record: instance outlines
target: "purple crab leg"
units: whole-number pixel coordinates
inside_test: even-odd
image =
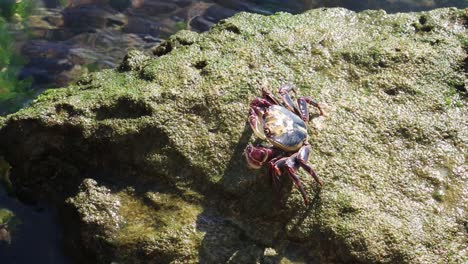
[[[251,107],[249,113],[249,123],[255,135],[262,140],[266,140],[266,137],[264,133],[263,126],[263,119],[264,111],[263,109],[272,105],[273,104],[269,101],[263,98],[256,98],[251,102],[250,107]]]
[[[264,98],[256,98],[251,102],[250,106],[253,108],[254,107],[268,107],[273,105],[274,103]]]
[[[287,172],[293,182],[296,186],[300,192],[304,200],[304,202],[307,206],[309,203],[309,199],[308,201],[307,195],[305,191],[302,186],[301,182],[298,175],[296,171],[293,167],[287,166],[286,165],[287,171]]]
[[[262,89],[262,97],[270,102],[275,105],[280,105],[280,102],[274,97],[272,93],[265,89]]]
[[[319,178],[311,167],[307,162],[309,157],[310,151],[310,147],[308,143],[305,143],[299,150],[297,153],[297,160],[299,164],[308,174],[312,176],[317,183],[321,186],[323,186],[323,183],[320,178]]]
[[[289,157],[282,158],[275,162],[273,166],[275,170],[275,174],[276,173],[280,172],[280,168],[282,167],[286,168],[286,171],[288,175],[294,184],[300,192],[303,198],[306,205],[308,205],[309,201],[307,197],[307,195],[304,189],[297,173],[297,169],[298,167],[295,161],[296,159],[296,155],[298,154],[295,154]]]
[[[299,113],[304,122],[308,122],[309,120],[309,114],[307,106],[307,104],[309,104],[315,107],[317,107],[320,113],[320,115],[325,115],[325,113],[321,106],[320,107],[320,103],[317,102],[310,97],[301,97],[297,100],[297,104],[299,108]]]
[[[285,84],[280,87],[279,92],[282,98],[284,104],[286,108],[293,112],[299,114],[299,110],[294,103],[289,94],[290,91],[292,91],[295,93],[296,93],[295,86],[289,83],[287,84]]]
[[[249,112],[249,123],[255,135],[259,138],[263,140],[266,140],[266,137],[263,131],[263,125],[261,121],[261,117],[259,117],[259,116],[256,110],[258,110],[256,108],[252,107]]]
[[[282,159],[282,158],[282,156],[278,156],[270,161],[268,167],[268,173],[272,180],[274,186],[277,192],[279,192],[281,184],[280,183],[280,178],[281,172],[279,168],[275,166],[276,162],[280,159]],[[288,158],[283,158],[283,159],[287,159]]]

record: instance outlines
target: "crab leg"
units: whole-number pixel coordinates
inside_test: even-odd
[[[297,99],[297,103],[299,108],[299,113],[302,119],[306,122],[310,121],[309,120],[309,114],[307,106],[307,104],[309,104],[315,107],[317,107],[320,113],[320,115],[325,115],[325,113],[320,103],[317,102],[310,97],[299,97],[301,98]]]
[[[279,182],[279,175],[281,174],[280,169],[282,167],[286,168],[286,171],[288,175],[294,184],[300,192],[303,198],[306,205],[309,203],[306,192],[305,191],[302,186],[302,184],[297,173],[298,164],[295,162],[297,154],[295,154],[289,157],[282,158],[276,161],[273,166],[273,177],[276,177]]]
[[[261,113],[260,112],[261,116],[257,113],[256,108],[254,108],[252,107],[249,112],[249,123],[255,135],[262,140],[266,140],[266,137],[263,130],[263,123],[262,118],[263,114]]]
[[[308,174],[312,176],[317,183],[321,186],[323,186],[323,182],[321,180],[316,174],[314,171],[307,162],[309,157],[310,151],[310,145],[306,142],[299,150],[297,153],[297,160],[299,164],[303,169],[307,171]]]
[[[295,93],[296,93],[295,86],[291,84],[287,83],[289,84],[285,84],[280,87],[279,92],[282,98],[284,104],[287,109],[298,114],[300,113],[299,110],[289,95],[289,92],[292,91]]]
[[[296,171],[293,167],[287,166],[286,166],[288,174],[298,189],[300,191],[306,205],[310,204],[309,203],[309,199],[308,201],[307,195],[305,191],[302,186],[301,182],[298,175]]]
[[[280,190],[280,181],[279,177],[281,174],[279,167],[276,167],[275,164],[278,160],[282,158],[282,155],[271,160],[268,165],[268,173],[271,178],[277,192],[281,191]]]
[[[256,98],[250,103],[251,108],[256,108],[267,107],[274,105],[274,102],[272,102],[264,98]]]
[[[262,88],[262,97],[270,102],[275,105],[280,105],[280,103],[273,95],[273,94],[264,88],[263,90]]]
[[[264,112],[263,108],[269,107],[269,106],[273,105],[271,102],[263,98],[256,98],[251,102],[250,106],[251,108],[249,112],[249,123],[252,129],[256,136],[262,140],[266,140],[266,137],[263,131],[263,118]]]

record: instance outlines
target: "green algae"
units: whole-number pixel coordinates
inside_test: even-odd
[[[122,193],[119,194],[122,205],[119,214],[123,216],[125,223],[119,231],[116,240],[120,245],[134,244],[134,247],[138,247],[140,243],[147,244],[145,250],[149,251],[155,261],[163,263],[197,263],[198,251],[202,237],[202,233],[196,230],[195,225],[198,216],[202,211],[200,206],[186,202],[177,196],[169,194],[152,192],[145,193],[144,201],[136,200],[133,195]]]
[[[1,147],[14,168],[12,172],[18,182],[28,182],[28,171],[45,171],[42,166],[52,166],[58,179],[79,178],[104,168],[110,171],[104,178],[127,187],[121,191],[104,182],[101,190],[89,184],[71,200],[79,213],[89,251],[97,253],[108,248],[101,261],[146,262],[150,260],[165,262],[196,262],[198,254],[206,263],[255,262],[267,258],[264,248],[273,248],[279,260],[296,247],[299,259],[316,258],[324,262],[439,263],[447,262],[462,263],[465,238],[463,231],[467,208],[465,165],[467,104],[462,85],[467,83],[463,66],[466,59],[466,27],[461,10],[444,9],[423,13],[389,15],[382,11],[353,12],[343,9],[319,9],[296,16],[280,13],[268,17],[244,13],[221,22],[203,35],[183,30],[152,50],[156,58],[132,50],[117,70],[109,70],[89,75],[68,88],[47,91],[27,108],[9,116],[0,131]],[[273,92],[286,81],[298,86],[298,93],[327,103],[329,107],[327,118],[317,118],[313,111],[309,131],[312,152],[309,162],[326,184],[320,192],[312,178],[300,172],[306,190],[313,198],[312,207],[305,207],[299,194],[285,176],[281,193],[274,193],[264,171],[248,170],[242,156],[246,144],[255,140],[247,123],[249,103],[266,84]],[[202,233],[194,223],[216,210],[223,221],[207,221]],[[48,183],[48,173],[34,175]],[[7,138],[21,143],[21,147],[8,143]],[[149,186],[145,191],[136,191],[141,184]]]
[[[113,251],[111,259],[104,255],[97,255],[96,259],[100,261],[113,261],[139,263],[145,263],[149,261],[159,263],[197,263],[198,253],[203,233],[195,229],[197,218],[203,208],[196,203],[188,202],[177,195],[151,191],[139,196],[134,189],[130,188],[118,191],[113,191],[104,186],[98,186],[96,181],[87,178],[82,184],[78,195],[68,200],[68,203],[76,208],[80,216],[81,221],[87,224],[84,232],[88,244],[100,247],[106,247]],[[100,226],[97,230],[95,225]]]
[[[0,224],[5,224],[9,222],[14,216],[14,213],[7,209],[0,208]]]
[[[8,194],[12,194],[13,192],[13,187],[10,178],[10,171],[11,167],[1,156],[0,161],[0,183],[1,187],[0,188],[3,188]]]
[[[3,244],[3,242],[10,244],[12,235],[10,234],[15,232],[17,228],[17,226],[21,223],[14,213],[8,209],[4,208],[0,208],[0,244]]]
[[[31,78],[20,80],[18,76],[21,69],[27,61],[15,50],[13,37],[9,30],[7,22],[0,15],[0,101],[2,105],[0,112],[2,115],[16,111],[21,108],[21,103],[32,96],[33,92],[29,89],[32,82]],[[12,14],[2,14],[7,17],[14,15],[16,9],[22,6],[31,4],[29,0],[25,0],[20,3],[10,2],[10,1],[6,4],[0,3],[0,13],[9,11],[13,12]],[[4,8],[8,6],[11,6],[5,10]]]

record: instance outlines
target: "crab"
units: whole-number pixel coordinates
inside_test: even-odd
[[[317,102],[309,97],[299,97],[295,103],[289,94],[292,90],[297,95],[294,85],[290,84],[284,84],[279,89],[280,101],[273,96],[269,91],[263,88],[261,98],[256,98],[250,103],[249,119],[249,123],[254,133],[259,139],[267,142],[271,147],[261,146],[263,145],[254,146],[250,144],[246,147],[244,154],[249,167],[255,169],[259,169],[265,165],[267,166],[268,174],[272,179],[274,185],[279,191],[280,183],[280,176],[285,172],[300,192],[306,205],[309,205],[309,199],[303,187],[298,174],[298,170],[302,168],[322,187],[323,183],[308,163],[310,151],[310,145],[308,141],[307,124],[309,120],[308,103],[318,109],[321,116],[325,115],[323,108],[323,104]]]

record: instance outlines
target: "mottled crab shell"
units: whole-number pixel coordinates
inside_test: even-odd
[[[264,122],[263,126],[266,138],[272,145],[285,151],[291,152],[296,151],[302,146],[307,139],[308,136],[305,122],[297,115],[282,106],[276,105],[272,105],[266,109],[264,116]]]

